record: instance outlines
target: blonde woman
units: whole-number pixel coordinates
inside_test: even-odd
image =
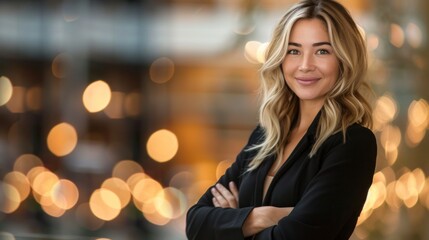
[[[261,69],[262,91],[262,101],[260,109],[260,123],[252,133],[247,144],[239,154],[236,160],[214,186],[210,188],[188,212],[186,231],[189,239],[219,239],[223,240],[254,239],[270,240],[349,239],[354,229],[371,184],[376,162],[376,140],[370,129],[372,121],[370,105],[360,92],[367,86],[364,81],[367,68],[366,46],[360,31],[347,10],[336,1],[309,0],[296,3],[283,17],[275,28],[272,39],[266,53],[266,61]]]

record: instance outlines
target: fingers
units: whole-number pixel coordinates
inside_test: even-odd
[[[218,200],[217,200],[214,196],[212,200],[215,207],[221,207],[221,206]]]
[[[223,196],[217,189],[216,187],[213,187],[211,190],[213,197],[212,201],[215,207],[220,207],[225,208],[230,207],[227,201]]]
[[[229,187],[236,200],[236,202],[238,202],[239,196],[239,194],[238,189],[233,181],[232,180],[229,184]]]
[[[233,194],[232,195],[231,191],[226,188],[222,185],[220,184],[216,184],[216,188],[221,194],[227,202],[229,206],[229,207],[236,208],[237,206],[237,200]]]
[[[213,199],[212,200],[215,207],[230,208],[237,208],[238,206],[238,191],[235,185],[235,183],[232,189],[231,187],[231,182],[230,185],[231,191],[226,188],[222,185],[220,184],[216,184],[211,190],[211,191],[213,195]]]

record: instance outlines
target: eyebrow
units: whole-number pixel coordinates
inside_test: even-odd
[[[319,46],[326,45],[332,46],[331,45],[331,43],[329,42],[317,42],[311,45],[315,47]],[[293,42],[289,42],[288,46],[289,45],[290,45],[298,47],[302,47],[302,44],[297,43]]]

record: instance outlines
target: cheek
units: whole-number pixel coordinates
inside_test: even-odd
[[[293,75],[290,70],[291,69],[285,68],[283,70],[283,80],[287,86],[289,86],[292,78],[293,78]]]
[[[284,78],[287,79],[287,76],[293,76],[293,72],[294,72],[292,65],[293,64],[283,64],[282,66],[282,70]]]
[[[338,63],[334,62],[330,62],[332,63],[328,63],[324,66],[324,70],[325,74],[332,78],[334,78],[336,80],[338,79],[340,70]]]

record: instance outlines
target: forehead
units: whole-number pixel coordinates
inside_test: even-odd
[[[309,19],[301,19],[295,22],[291,30],[289,41],[296,42],[314,42],[325,41],[329,42],[329,36],[326,25],[322,20],[315,18]]]

